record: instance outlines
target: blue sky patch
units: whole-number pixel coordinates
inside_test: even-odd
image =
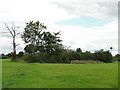
[[[63,25],[74,25],[87,27],[100,26],[102,26],[107,24],[112,21],[108,20],[109,19],[98,19],[91,17],[83,16],[81,17],[68,20],[63,20],[56,23],[56,24]]]

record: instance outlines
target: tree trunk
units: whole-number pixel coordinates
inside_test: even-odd
[[[13,50],[12,61],[15,61],[16,59],[16,48],[15,37],[13,37]]]

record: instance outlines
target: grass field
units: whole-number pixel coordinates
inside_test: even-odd
[[[1,69],[2,65],[2,60],[0,58],[0,90],[2,89],[2,67]]]
[[[3,71],[2,76],[3,82],[2,80],[3,88],[117,88],[118,86],[118,65],[117,63],[101,64],[48,64],[30,63],[16,62],[12,62],[9,60],[3,60],[2,65],[2,69]]]

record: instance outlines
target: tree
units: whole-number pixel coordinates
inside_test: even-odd
[[[119,61],[120,63],[120,54],[117,54],[113,57],[114,61]]]
[[[17,56],[20,57],[22,57],[24,54],[24,52],[22,51],[20,51]]]
[[[26,23],[26,28],[25,26],[24,31],[22,35],[23,36],[21,36],[25,43],[27,43],[26,47],[24,48],[25,52],[30,53],[25,57],[26,59],[27,60],[31,62],[37,61],[39,60],[38,57],[41,58],[41,57],[46,59],[43,60],[46,62],[59,62],[58,57],[60,54],[62,50],[62,44],[60,42],[62,41],[59,36],[60,34],[60,32],[54,33],[53,31],[53,33],[42,31],[46,29],[46,26],[38,21],[36,22],[31,21],[28,23]],[[32,58],[35,56],[36,56],[36,60]],[[57,58],[56,60],[53,58]],[[26,58],[30,58],[28,59]],[[41,60],[40,62],[42,62]],[[32,56],[29,56],[30,55]],[[42,56],[39,56],[40,55]],[[31,58],[31,61],[30,59]]]
[[[21,33],[16,31],[18,30],[16,29],[20,28],[18,27],[13,24],[12,27],[9,27],[6,23],[5,26],[9,32],[5,32],[8,33],[10,33],[12,37],[13,44],[13,48],[12,59],[14,62],[16,59],[16,46],[20,45],[18,44],[16,44],[16,36]]]
[[[55,33],[53,34],[49,32],[43,32],[43,40],[44,44],[43,42],[44,46],[44,49],[46,53],[58,52],[56,51],[59,50],[62,45],[62,44],[59,43],[63,40],[60,40],[60,37],[57,36],[60,35],[60,32]]]
[[[77,48],[76,51],[82,53],[82,52],[81,48]]]
[[[27,53],[31,53],[36,52],[35,46],[31,44],[29,44],[25,46],[24,51]],[[33,50],[34,50],[34,51],[33,52]]]
[[[34,53],[38,51],[42,51],[44,52],[51,53],[53,51],[57,50],[58,48],[61,44],[59,44],[62,40],[59,39],[61,38],[57,36],[60,35],[60,32],[55,33],[51,34],[53,33],[43,31],[43,29],[46,29],[46,26],[38,21],[36,22],[31,21],[28,23],[26,23],[25,31],[23,32],[22,37],[25,42],[26,43],[30,44],[28,45],[24,48],[25,51],[30,53]]]
[[[12,56],[12,52],[10,53],[8,53],[7,55],[10,59]]]
[[[103,51],[99,50],[101,51],[95,51],[94,56],[95,58],[94,59],[98,61],[101,61],[107,63],[112,62],[112,56],[110,52],[108,51]]]
[[[88,60],[92,59],[92,53],[89,51],[87,51],[80,54],[82,60]]]
[[[25,30],[22,35],[23,36],[21,36],[25,43],[30,44],[29,46],[32,45],[32,49],[31,47],[32,53],[35,53],[35,48],[33,47],[39,46],[43,46],[42,34],[42,30],[47,28],[47,27],[43,25],[45,24],[43,24],[38,21],[35,22],[31,21],[28,23],[26,23],[26,27],[23,29]]]

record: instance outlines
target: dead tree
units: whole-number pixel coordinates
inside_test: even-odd
[[[12,37],[13,49],[12,56],[12,60],[15,61],[16,59],[16,46],[20,45],[18,44],[16,44],[16,36],[21,33],[16,32],[19,27],[16,27],[13,23],[12,27],[9,27],[6,23],[5,26],[9,32],[5,32],[8,33],[10,33]]]

